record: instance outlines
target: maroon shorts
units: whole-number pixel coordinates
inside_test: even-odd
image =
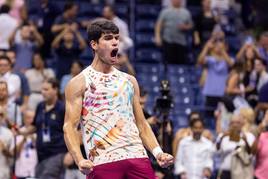
[[[155,178],[154,172],[151,166],[150,160],[147,158],[139,158],[135,159],[128,159],[99,165],[94,167],[92,172],[87,176],[87,179],[155,179],[156,177]]]

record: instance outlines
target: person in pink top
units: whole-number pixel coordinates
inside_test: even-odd
[[[118,27],[111,21],[103,19],[99,19],[92,22],[88,28],[88,42],[94,53],[93,63],[72,79],[65,89],[66,108],[64,128],[64,136],[66,144],[80,171],[86,175],[88,179],[105,179],[109,178],[114,179],[156,179],[146,152],[144,146],[152,153],[161,167],[167,167],[173,163],[173,156],[162,151],[151,129],[144,116],[139,101],[140,95],[138,83],[134,77],[118,70],[113,66],[118,63],[119,33]],[[81,123],[82,133],[82,138],[85,149],[87,155],[87,159],[83,158],[80,148],[79,138],[76,134],[76,126]]]
[[[265,116],[261,124],[260,125],[260,131],[262,131],[260,134],[259,138],[257,139],[255,143],[256,149],[255,154],[256,152],[256,160],[255,177],[258,179],[267,179],[268,177],[268,110],[266,110]]]

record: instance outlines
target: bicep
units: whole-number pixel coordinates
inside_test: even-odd
[[[79,79],[81,80],[71,80],[68,84],[65,91],[66,106],[65,117],[65,124],[75,125],[79,125],[78,124],[80,120],[82,108],[83,92],[83,88],[84,82],[83,84],[83,79]]]

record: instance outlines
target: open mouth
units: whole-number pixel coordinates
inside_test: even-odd
[[[116,48],[112,50],[111,53],[111,57],[116,57],[118,52],[118,48]]]

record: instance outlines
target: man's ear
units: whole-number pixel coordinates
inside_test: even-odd
[[[93,40],[91,40],[90,43],[91,48],[95,51],[97,50],[97,42]]]

